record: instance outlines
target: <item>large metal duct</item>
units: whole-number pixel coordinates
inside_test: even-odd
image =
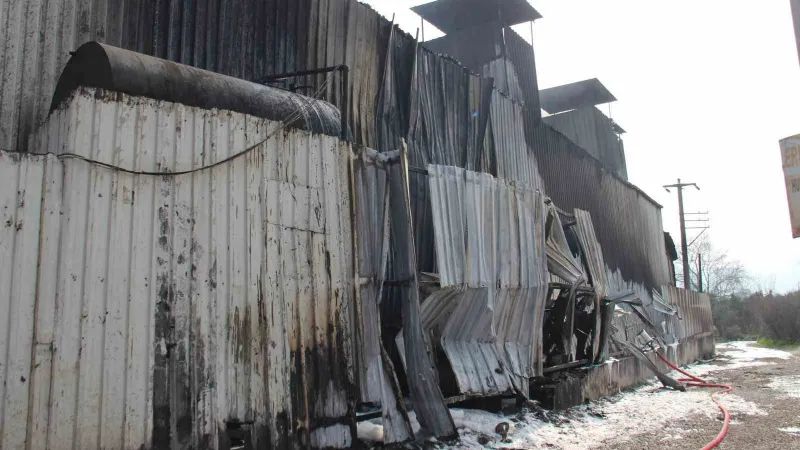
[[[93,87],[208,109],[215,108],[229,110],[277,121],[284,121],[300,111],[299,117],[292,123],[293,127],[337,137],[341,133],[340,112],[335,106],[327,102],[273,87],[263,85],[96,42],[88,42],[73,53],[58,81],[51,105],[50,111],[55,110],[79,86]]]

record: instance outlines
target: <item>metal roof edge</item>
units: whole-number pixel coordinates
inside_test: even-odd
[[[624,179],[608,168],[599,160],[593,156],[587,151],[573,142],[576,147],[581,149],[580,156],[592,160],[599,168],[627,186],[633,189],[640,195],[644,197],[659,209],[663,209],[663,205],[659,203],[641,189],[632,183]],[[547,127],[569,141],[572,142],[571,140],[557,129],[546,123],[542,122],[539,126]]]

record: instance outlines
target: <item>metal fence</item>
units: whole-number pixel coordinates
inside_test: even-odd
[[[712,333],[714,329],[711,308],[711,302],[710,297],[706,294],[689,291],[671,286],[665,286],[663,290],[663,296],[666,301],[677,308],[678,314],[673,317],[673,329],[675,330],[677,339],[681,340],[702,334],[708,333]]]

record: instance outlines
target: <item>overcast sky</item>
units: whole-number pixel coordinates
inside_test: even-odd
[[[700,184],[701,191],[686,190],[687,212],[709,210],[712,228],[708,232],[713,245],[744,263],[758,284],[784,291],[800,287],[800,239],[792,240],[778,140],[800,132],[800,70],[788,0],[675,0],[668,3],[637,0],[530,0],[544,18],[534,23],[533,37],[540,87],[546,88],[597,76],[620,101],[611,105],[611,115],[628,133],[624,137],[630,180],[663,205],[664,226],[679,243],[676,195],[666,193],[661,186],[681,180]],[[369,4],[389,19],[396,13],[396,22],[413,36],[421,19],[407,8],[429,0],[367,0]],[[425,23],[425,40],[441,36],[439,31]],[[529,25],[514,27],[526,39],[532,38]],[[698,232],[690,230],[689,241]]]

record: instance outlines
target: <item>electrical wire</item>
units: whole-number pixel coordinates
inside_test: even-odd
[[[325,80],[310,98],[300,97],[304,103],[300,106],[282,122],[280,126],[271,132],[262,140],[226,158],[211,164],[192,169],[174,172],[163,172],[139,171],[128,169],[112,164],[99,161],[73,153],[65,153],[57,155],[58,160],[69,159],[74,159],[114,171],[133,175],[154,176],[162,176],[171,177],[195,173],[215,168],[228,163],[248,153],[262,145],[277,134],[291,125],[299,119],[319,101],[318,96],[326,89],[330,82],[330,73]]]

